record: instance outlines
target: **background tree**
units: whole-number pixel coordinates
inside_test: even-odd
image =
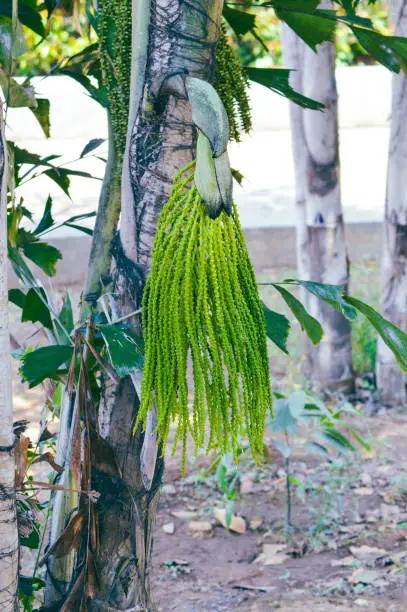
[[[290,103],[290,114],[296,185],[297,231],[297,263],[299,278],[324,283],[348,286],[349,278],[349,267],[341,200],[338,119],[338,105],[335,72],[335,43],[325,42],[318,47],[317,53],[285,25],[283,35],[283,44],[285,64],[296,71],[290,75],[291,84],[296,91],[325,105],[323,113],[305,109]],[[326,303],[321,303],[315,296],[303,294],[303,299],[309,310],[322,324],[325,334],[320,344],[316,346],[307,341],[306,350],[306,372],[309,378],[333,389],[340,388],[349,392],[353,387],[351,332],[350,323],[343,315]],[[332,9],[332,2],[325,0],[319,6],[323,9]]]
[[[405,331],[407,330],[407,191],[406,173],[407,153],[407,98],[406,94],[407,78],[404,74],[393,75],[391,128],[384,224],[383,229],[383,249],[381,263],[382,284],[381,289],[381,311],[384,316]],[[406,376],[398,367],[394,356],[380,337],[378,342],[376,371],[377,377],[377,385],[384,403],[406,405]],[[396,36],[407,36],[407,2],[403,0],[392,0],[391,6]]]
[[[4,131],[3,104],[0,97],[0,608],[6,612],[13,612],[17,608],[18,541],[15,499],[15,474],[13,420],[11,388],[11,363],[8,324],[7,265],[7,190],[8,176],[7,149]]]

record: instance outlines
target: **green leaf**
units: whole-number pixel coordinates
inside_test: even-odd
[[[11,19],[3,15],[0,15],[0,64],[4,67],[6,72],[10,75],[11,63],[11,57],[17,58],[28,50],[28,46],[25,40],[24,33],[20,23],[17,23],[17,27],[13,37],[12,32],[12,23]]]
[[[13,303],[17,306],[22,309],[23,308],[26,296],[22,290],[16,288],[14,289],[10,289],[8,292],[8,297],[9,301]]]
[[[45,29],[39,12],[31,6],[31,3],[27,0],[19,0],[18,5],[18,18],[21,23],[42,37],[45,37]],[[11,19],[12,13],[12,0],[1,0],[0,5],[0,13]]]
[[[35,285],[36,281],[30,269],[21,254],[18,248],[12,247],[9,244],[8,249],[8,257],[14,271],[17,277],[24,283],[30,285]]]
[[[363,314],[377,331],[385,343],[393,353],[401,369],[407,373],[407,336],[403,331],[380,315],[376,310],[362,301],[352,297],[345,297],[346,302]]]
[[[63,365],[67,367],[72,358],[73,352],[73,347],[65,345],[52,345],[50,346],[42,347],[27,353],[22,357],[22,364],[20,370],[23,382],[28,382],[30,388],[34,387],[47,378],[50,378],[58,380],[60,375],[59,368]]]
[[[298,426],[294,418],[290,408],[290,402],[286,399],[277,399],[274,403],[273,410],[274,408],[274,417],[271,422],[271,426],[274,432],[277,433],[285,432],[294,434],[298,432]]]
[[[99,329],[104,339],[109,357],[113,367],[119,376],[123,377],[133,372],[137,369],[142,369],[144,360],[143,351],[143,345],[142,340],[126,328],[116,325],[100,325]]]
[[[34,524],[32,530],[28,536],[24,536],[20,535],[19,540],[20,545],[31,549],[38,549],[40,542],[40,534],[38,529]]]
[[[314,432],[313,436],[329,444],[341,452],[355,451],[355,448],[346,437],[339,432],[333,428],[329,427],[325,427],[320,431]]]
[[[303,391],[297,391],[292,393],[291,393],[288,399],[290,410],[294,418],[300,418],[304,412],[306,404],[307,398],[307,394]]]
[[[45,176],[46,175],[52,180],[63,190],[66,195],[70,198],[69,188],[70,186],[70,181],[69,176],[65,173],[60,171],[60,169],[53,168],[44,172]]]
[[[0,65],[4,66],[7,73],[9,73],[11,65],[10,62],[12,50],[12,24],[11,19],[4,16],[0,16]]]
[[[403,37],[391,36],[393,37],[387,37],[387,43],[393,52],[395,56],[398,60],[402,68],[405,73],[407,72],[407,39]]]
[[[325,108],[324,104],[300,94],[292,88],[289,82],[290,69],[270,68],[258,68],[246,67],[245,69],[250,80],[254,81],[268,88],[272,91],[287,98],[301,107],[314,110],[322,110]]]
[[[350,428],[349,432],[355,439],[367,452],[371,452],[371,445],[366,442],[354,429]]]
[[[231,172],[233,177],[237,182],[240,185],[242,185],[244,178],[244,176],[239,170],[231,168]]]
[[[91,139],[85,146],[80,155],[80,158],[82,158],[89,153],[93,151],[103,144],[106,140],[107,139]]]
[[[343,294],[345,288],[341,285],[334,285],[326,284],[310,281],[304,281],[292,279],[285,279],[282,284],[294,284],[302,287],[320,299],[330,304],[338,310],[347,318],[351,320],[357,318],[357,311],[348,303]]]
[[[48,99],[44,98],[36,98],[37,106],[31,109],[34,115],[38,121],[46,137],[49,138],[50,136],[50,103]]]
[[[325,446],[317,442],[313,441],[306,441],[304,444],[304,449],[305,449],[311,453],[321,455],[325,457],[329,454],[328,450]]]
[[[38,105],[35,96],[35,92],[32,86],[28,84],[24,85],[20,85],[11,77],[9,77],[0,67],[0,86],[2,89],[6,102],[9,107],[25,107],[34,108]]]
[[[70,335],[74,328],[74,321],[72,305],[69,294],[70,293],[66,292],[61,310],[55,323],[55,328],[60,344],[66,344],[70,341],[66,334]]]
[[[47,232],[64,226],[70,227],[83,232],[89,235],[93,235],[93,230],[87,227],[76,224],[75,221],[96,217],[96,212],[92,210],[92,212],[76,215],[59,224],[55,225],[48,229],[43,231],[42,235]]]
[[[53,246],[41,241],[36,241],[32,242],[29,242],[23,245],[23,251],[25,256],[37,265],[49,276],[54,276],[56,272],[56,265],[58,260],[62,259],[62,255],[60,251]]]
[[[50,195],[49,195],[46,202],[44,211],[41,219],[34,231],[34,234],[38,235],[45,231],[54,225],[54,220],[52,216],[52,199]]]
[[[36,288],[38,289],[31,288],[26,295],[21,318],[21,322],[31,322],[35,323],[38,322],[48,329],[52,329],[52,321],[49,309],[46,304],[48,303],[46,292],[43,288]]]
[[[89,178],[98,179],[87,172],[79,171],[66,168],[59,167],[54,167],[52,166],[50,170],[47,170],[42,173],[46,175],[58,185],[64,192],[69,198],[71,197],[69,192],[70,184],[70,180],[69,176],[77,176],[85,178]]]
[[[256,16],[252,14],[246,13],[232,8],[225,4],[223,8],[223,16],[237,35],[244,35],[255,27],[256,23]]]
[[[287,342],[291,327],[288,318],[271,310],[262,302],[266,325],[266,332],[269,339],[281,350],[288,355]]]
[[[293,2],[288,2],[285,0],[272,0],[268,3],[274,7],[277,17],[285,22],[309,47],[315,51],[318,44],[333,40],[336,27],[335,19],[336,15],[335,11],[317,9],[320,0],[300,0]]]
[[[390,38],[379,33],[365,29],[353,27],[351,28],[357,39],[365,51],[388,69],[396,73],[400,71],[399,61],[390,47],[389,43],[391,43]]]
[[[14,150],[14,157],[15,163],[19,165],[26,164],[37,166],[52,166],[49,162],[51,159],[55,159],[61,156],[57,155],[54,155],[43,158],[39,155],[35,153],[32,153],[15,145]]]
[[[309,314],[301,302],[292,294],[284,288],[274,283],[274,288],[278,291],[285,301],[300,324],[302,330],[304,330],[315,346],[321,341],[324,332],[322,327],[316,319]]]
[[[64,222],[62,225],[69,227],[76,230],[84,233],[90,236],[93,236],[93,230],[87,227],[67,222]]]
[[[70,293],[66,292],[61,310],[58,317],[61,322],[66,330],[70,333],[74,330],[74,322],[72,305],[69,294]]]
[[[45,582],[38,577],[26,576],[19,574],[18,579],[18,587],[20,592],[29,597],[35,592],[45,587]]]

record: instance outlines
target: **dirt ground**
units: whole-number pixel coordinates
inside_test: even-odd
[[[209,470],[210,458],[202,457],[190,462],[185,479],[180,476],[180,456],[168,457],[154,538],[152,580],[152,592],[159,611],[208,612],[237,611],[258,612],[267,610],[324,612],[365,609],[374,612],[402,612],[407,610],[407,413],[395,410],[385,410],[372,401],[375,395],[368,391],[359,404],[363,417],[346,417],[370,445],[369,452],[362,448],[343,459],[334,454],[330,460],[305,453],[306,430],[301,430],[292,443],[292,474],[298,483],[292,486],[292,533],[287,543],[284,537],[284,520],[286,505],[283,458],[273,444],[269,431],[266,440],[268,460],[261,468],[246,456],[239,463],[234,514],[238,518],[241,534],[227,529],[215,517],[215,511],[226,507],[226,502],[214,472]],[[35,441],[38,435],[38,421],[42,406],[42,389],[27,390],[14,372],[14,402],[16,417],[29,419],[28,435]],[[299,380],[299,365],[289,366],[281,360],[274,363],[273,381],[279,379],[282,390],[292,388]],[[13,325],[12,331],[20,342],[29,338],[32,332],[26,325],[23,334],[19,325]],[[22,563],[31,564],[30,558],[24,554]],[[365,342],[365,330],[361,329],[359,335]]]
[[[200,612],[243,611],[254,612],[270,610],[327,612],[364,609],[376,612],[403,612],[407,606],[407,415],[383,409],[377,414],[360,420],[359,431],[371,445],[371,450],[360,452],[345,459],[335,458],[330,462],[306,454],[302,443],[307,431],[301,431],[293,448],[292,474],[304,485],[302,493],[294,486],[292,506],[293,531],[288,544],[284,542],[285,483],[282,458],[272,444],[271,437],[266,441],[270,459],[260,468],[248,456],[239,463],[238,490],[234,514],[244,520],[244,533],[235,533],[221,525],[215,516],[215,510],[226,506],[213,471],[209,473],[210,459],[202,456],[191,462],[185,478],[181,478],[179,455],[168,458],[154,538],[152,580],[152,592],[159,611]],[[27,394],[17,383],[17,418],[32,416],[42,404],[40,394],[36,389]],[[34,440],[38,434],[34,425],[27,430]]]
[[[313,611],[350,610],[362,608],[373,611],[400,612],[407,609],[407,476],[407,416],[391,412],[366,419],[369,438],[374,441],[370,453],[353,458],[339,477],[332,475],[332,467],[298,453],[293,464],[293,472],[311,486],[331,481],[330,502],[317,495],[313,501],[308,494],[303,502],[295,495],[293,514],[294,532],[288,545],[283,540],[284,481],[278,456],[272,457],[269,465],[262,469],[245,461],[240,475],[240,492],[236,505],[236,514],[245,519],[247,530],[242,535],[227,530],[214,519],[214,508],[222,506],[222,496],[210,478],[201,482],[193,471],[184,479],[179,479],[179,463],[175,458],[167,461],[166,484],[163,489],[154,544],[153,565],[153,592],[160,611],[175,610],[182,612],[245,610],[254,612],[273,609],[296,611],[307,607]],[[200,532],[199,522],[211,523],[211,531]],[[163,526],[174,524],[174,534],[165,533]],[[198,473],[204,471],[204,461],[199,462]],[[340,513],[334,506],[340,497]]]

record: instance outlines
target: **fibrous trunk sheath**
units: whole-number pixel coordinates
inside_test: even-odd
[[[317,55],[286,26],[283,37],[285,64],[296,71],[292,73],[292,84],[300,93],[327,105],[324,112],[306,110],[292,104],[290,108],[292,136],[296,179],[297,234],[297,262],[300,279],[338,285],[348,286],[349,268],[341,203],[339,176],[340,172],[338,130],[337,96],[334,67],[334,44],[328,43],[320,44]],[[307,341],[307,355],[306,372],[312,381],[324,387],[349,391],[353,388],[353,379],[350,324],[341,314],[329,305],[321,302],[314,296],[304,294],[303,299],[307,308],[321,323],[325,333],[321,342],[316,348]],[[325,9],[331,7],[331,2],[322,2],[320,6]]]
[[[381,310],[384,317],[407,333],[407,77],[402,73],[393,76],[391,136],[388,165],[387,188],[383,234],[383,247],[381,269],[382,278],[381,295]],[[378,388],[381,392],[381,399],[386,404],[406,405],[406,376],[400,369],[393,354],[379,337],[378,343],[376,372]],[[393,0],[392,5],[393,18],[397,36],[407,36],[407,0]]]
[[[13,421],[11,391],[11,363],[8,326],[7,260],[7,225],[6,221],[7,211],[7,153],[2,110],[2,102],[0,98],[0,610],[7,612],[17,611],[18,539],[15,498],[15,478]]]

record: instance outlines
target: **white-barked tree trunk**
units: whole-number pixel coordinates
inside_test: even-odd
[[[7,260],[7,152],[4,128],[2,102],[0,98],[0,611],[5,612],[14,612],[17,608],[18,560],[18,537],[15,500],[15,474],[13,420],[11,390],[11,361],[9,341],[8,322]]]
[[[393,76],[391,130],[388,166],[387,187],[383,233],[383,247],[381,267],[381,309],[383,316],[405,331],[407,331],[407,77],[402,73]],[[381,399],[386,404],[406,405],[406,377],[397,364],[393,354],[379,337],[376,364],[377,386],[381,393]],[[392,0],[392,10],[396,35],[407,36],[407,0]]]
[[[291,103],[290,114],[296,182],[297,234],[297,260],[298,272],[301,279],[337,285],[348,285],[349,269],[341,202],[337,96],[335,76],[335,47],[331,42],[319,46],[317,55],[290,29],[284,25],[283,42],[285,65],[295,71],[291,73],[291,85],[302,94],[325,104],[326,108],[323,112],[304,109]],[[321,322],[325,333],[321,342],[316,348],[307,341],[306,373],[310,380],[325,388],[351,391],[353,387],[353,375],[350,324],[338,311],[309,294],[303,294],[303,301],[309,312]],[[320,8],[332,8],[331,3],[325,0],[320,4]]]

